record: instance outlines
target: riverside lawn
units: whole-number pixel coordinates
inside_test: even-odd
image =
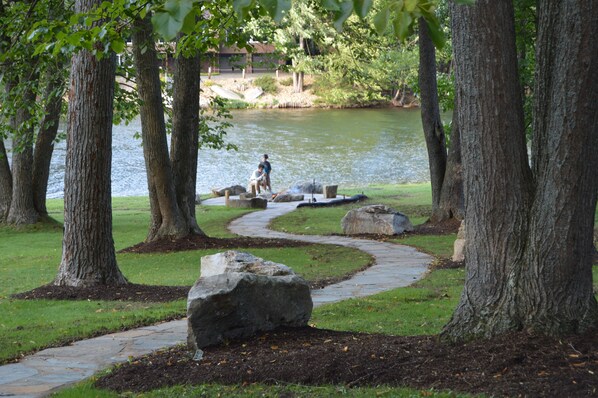
[[[319,328],[400,335],[437,334],[448,319],[458,300],[464,278],[464,269],[441,270],[431,271],[424,279],[409,287],[398,289],[361,299],[355,299],[316,308],[310,322]],[[371,396],[394,397],[418,397],[423,396],[444,397],[467,396],[433,391],[422,391],[387,387],[348,389],[341,386],[325,386],[311,387],[292,385],[264,386],[260,385],[240,386],[202,385],[198,386],[179,386],[143,394],[144,397],[238,396],[273,397],[288,395],[300,397],[335,396],[367,397]],[[429,184],[402,186],[380,186],[350,189],[341,192],[348,195],[364,191],[370,198],[369,203],[385,203],[407,214],[414,224],[423,222],[430,209]],[[298,233],[338,233],[340,229],[340,219],[349,209],[361,205],[350,205],[337,208],[301,209],[275,220],[273,228]],[[127,222],[116,216],[120,212],[146,212],[137,208],[128,201],[140,199],[121,199],[114,202],[124,201],[115,207],[115,240],[119,249],[144,239],[146,222],[134,228],[130,226],[131,220]],[[394,238],[400,243],[414,245],[425,251],[445,257],[450,255],[454,238],[454,234],[443,236],[412,236],[404,238]],[[71,389],[58,393],[59,397],[118,397],[115,393],[94,389],[89,382],[84,382]],[[139,234],[123,247],[116,232],[123,229],[123,222]],[[226,213],[225,209],[199,207],[198,218],[207,220],[217,212]],[[209,222],[201,224],[209,234],[213,233],[206,227]],[[119,262],[124,270],[124,264],[120,253]],[[226,234],[225,229],[221,228],[220,233]],[[50,280],[56,268],[52,268]],[[219,226],[224,223],[215,221]],[[0,325],[0,334],[4,328]]]
[[[27,291],[51,282],[55,276],[61,257],[63,200],[49,200],[48,211],[54,221],[16,230],[10,227],[0,227],[0,333],[0,363],[6,363],[47,347],[65,345],[69,342],[186,316],[186,299],[163,303],[133,302],[129,301],[19,300],[11,298],[11,294]],[[294,248],[239,249],[263,258],[288,265],[308,280],[329,277],[339,277],[360,269],[371,262],[370,256],[358,250],[331,245],[312,245]],[[201,256],[224,250],[204,250],[146,254],[118,253],[117,260],[121,270],[130,282],[138,284],[191,286],[199,276],[199,260]],[[149,202],[147,198],[113,198],[113,231],[116,251],[144,241],[149,223]],[[196,211],[202,227],[210,237],[232,237],[225,227],[232,220],[247,212],[247,210],[200,206]]]

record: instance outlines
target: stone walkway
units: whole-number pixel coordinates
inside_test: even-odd
[[[47,349],[27,357],[18,363],[0,366],[0,397],[27,398],[44,396],[58,389],[90,377],[98,371],[118,363],[127,361],[129,358],[147,354],[158,349],[185,343],[187,334],[187,323],[184,319],[80,341],[65,347]],[[366,270],[358,273],[348,280],[312,292],[314,307],[351,298],[367,296],[395,288],[406,286],[421,278],[425,273],[432,258],[409,247],[395,244],[336,236],[323,236],[295,235],[269,230],[267,227],[271,220],[296,209],[296,203],[270,203],[265,211],[252,212],[232,222],[230,226],[231,231],[240,235],[292,239],[310,242],[354,247],[375,256],[375,264]],[[217,198],[203,202],[207,205],[222,205],[224,200]]]

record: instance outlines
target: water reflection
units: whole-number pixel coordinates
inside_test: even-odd
[[[295,182],[316,180],[324,184],[389,183],[421,182],[429,180],[428,163],[418,110],[383,109],[331,110],[308,109],[304,110],[251,110],[234,112],[233,127],[229,130],[228,139],[239,147],[239,152],[202,149],[199,154],[197,188],[198,193],[208,193],[212,187],[236,184],[246,185],[249,175],[256,167],[262,154],[268,152],[273,167],[272,182],[273,190],[280,190]],[[141,142],[133,136],[142,129],[137,120],[127,126],[115,126],[113,130],[113,157],[112,190],[113,196],[147,195],[147,182]],[[47,197],[63,197],[64,161],[65,145],[63,141],[57,145],[53,159]]]

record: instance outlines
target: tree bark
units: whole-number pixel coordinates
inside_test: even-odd
[[[12,176],[4,143],[4,140],[0,138],[0,223],[4,223],[6,222],[12,198]]]
[[[532,179],[528,164],[524,133],[523,112],[518,81],[513,12],[513,4],[508,1],[478,0],[473,6],[457,6],[453,13],[453,42],[456,66],[456,83],[459,109],[458,122],[461,129],[461,147],[464,170],[465,230],[466,239],[465,256],[467,275],[460,303],[442,333],[449,338],[461,339],[476,336],[490,336],[522,327],[521,319],[517,315],[516,285],[522,268],[528,226]]]
[[[47,216],[46,198],[50,167],[51,160],[60,119],[65,82],[62,76],[62,69],[63,65],[61,61],[59,64],[53,64],[49,67],[46,77],[47,84],[45,92],[46,105],[44,115],[36,141],[33,159],[33,195],[34,207],[41,216]]]
[[[519,288],[522,316],[527,327],[557,335],[579,332],[597,325],[598,310],[592,287],[593,228],[598,186],[598,92],[598,44],[593,38],[598,37],[598,4],[591,0],[554,2],[543,0],[538,2],[537,78],[535,87],[534,130],[532,145],[532,165],[536,183],[534,199],[531,208],[530,231],[526,246],[526,265]]]
[[[458,122],[458,101],[455,99],[451,128],[451,141],[448,154],[446,169],[441,191],[439,204],[437,209],[433,211],[430,221],[435,223],[452,218],[459,220],[463,220],[465,215],[464,209],[463,178],[463,169],[461,159],[461,149],[460,130]]]
[[[115,77],[115,55],[112,53],[99,60],[88,51],[81,51],[72,57],[68,119],[65,181],[65,216],[62,260],[54,283],[58,285],[78,286],[127,284],[127,281],[121,273],[117,265],[112,234],[111,179],[113,97]],[[102,0],[76,0],[75,12],[85,12],[100,4]]]
[[[12,198],[9,212],[7,218],[7,223],[17,225],[35,224],[41,217],[35,208],[33,200],[32,168],[33,156],[33,146],[34,128],[31,120],[33,116],[30,110],[34,103],[36,97],[32,87],[32,82],[36,80],[37,73],[33,72],[33,68],[22,74],[23,79],[20,83],[29,85],[24,91],[21,106],[16,110],[15,128],[13,139],[12,176]]]
[[[432,191],[432,212],[435,213],[439,210],[440,198],[446,169],[447,155],[445,136],[440,115],[436,76],[436,61],[434,44],[429,36],[427,24],[422,16],[419,20],[419,81],[421,96],[421,116],[423,129],[427,148]]]
[[[12,176],[3,137],[0,137],[0,223],[6,223],[11,201],[12,201]],[[5,89],[6,93],[9,93],[11,89],[11,85],[8,80],[5,84]]]
[[[198,157],[199,131],[200,60],[198,55],[191,57],[186,57],[181,54],[175,59],[175,68],[173,80],[173,129],[171,139],[171,146],[170,157],[172,162],[174,182],[178,205],[181,211],[189,233],[206,236],[197,223],[196,217],[195,204]]]
[[[598,45],[592,38],[598,34],[598,4],[590,0],[555,2],[544,0],[538,1],[539,29],[537,44],[537,75],[531,170],[528,165],[522,118],[523,108],[518,89],[512,3],[478,0],[473,7],[459,7],[454,19],[453,40],[457,65],[457,79],[464,171],[466,207],[466,258],[467,276],[461,301],[443,332],[445,336],[456,339],[478,336],[491,336],[511,330],[532,330],[553,336],[581,332],[598,326],[598,307],[592,289],[592,234],[598,187],[598,117],[594,106],[598,100]]]
[[[293,84],[294,92],[299,93],[303,92],[304,88],[304,72],[292,71]],[[305,51],[305,41],[303,37],[299,37],[299,47],[303,54]],[[293,68],[297,67],[297,62],[293,58]]]
[[[135,21],[133,35],[133,52],[137,74],[136,80],[139,96],[142,101],[140,112],[141,117],[143,146],[149,189],[152,220],[146,241],[150,241],[164,237],[181,237],[189,234],[177,201],[173,173],[168,151],[164,113],[161,91],[157,53],[155,47],[151,22],[149,18]]]

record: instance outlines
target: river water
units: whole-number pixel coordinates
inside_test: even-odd
[[[323,184],[353,185],[375,183],[404,183],[429,181],[428,162],[421,124],[419,109],[354,109],[334,110],[312,109],[283,110],[246,110],[233,112],[233,127],[228,131],[227,140],[239,146],[239,151],[201,149],[199,153],[197,187],[197,193],[209,193],[211,188],[237,184],[246,185],[250,175],[257,166],[262,154],[268,153],[273,169],[271,177],[273,190],[279,191],[296,182],[305,182],[315,180]],[[136,196],[147,195],[147,182],[141,142],[134,134],[142,130],[138,119],[127,125],[113,126],[112,196]],[[49,198],[63,197],[65,142],[56,145],[52,162],[48,193]]]

